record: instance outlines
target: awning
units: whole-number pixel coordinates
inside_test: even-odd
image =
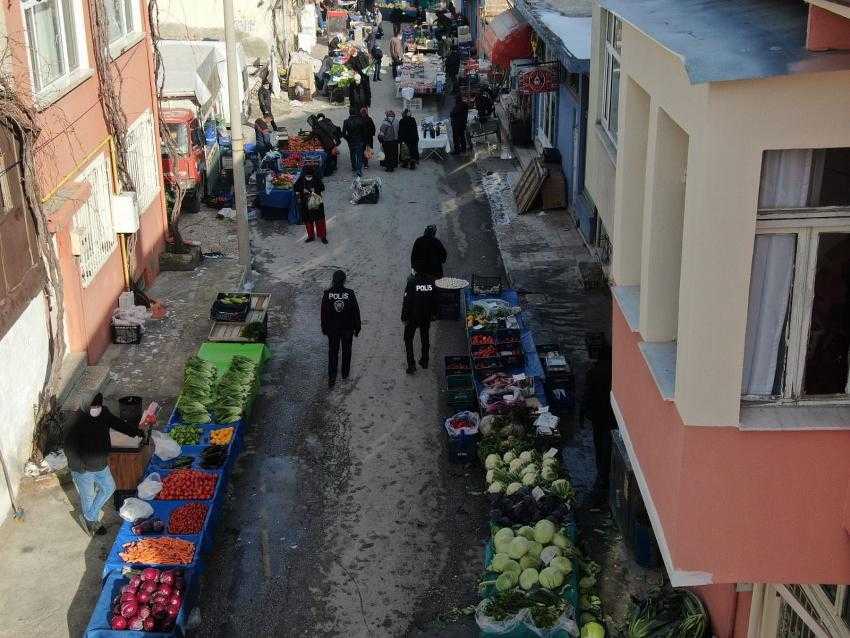
[[[487,25],[482,41],[482,48],[485,55],[496,65],[504,70],[508,69],[512,60],[530,58],[532,54],[531,43],[531,27],[518,13],[510,9],[498,15]]]
[[[575,73],[589,73],[589,64],[591,52],[592,18],[589,12],[582,11],[580,6],[574,13],[579,15],[569,15],[553,9],[546,5],[536,3],[531,0],[515,0],[516,10],[524,17],[547,46],[547,50],[553,53],[568,71]]]

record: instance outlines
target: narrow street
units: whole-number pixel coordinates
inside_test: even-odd
[[[477,472],[448,462],[440,421],[447,415],[441,400],[443,355],[465,351],[462,322],[438,322],[432,329],[432,366],[412,376],[405,375],[400,310],[411,245],[427,224],[436,224],[449,253],[446,273],[466,277],[473,272],[492,274],[502,272],[485,202],[475,200],[471,180],[473,166],[451,159],[443,163],[426,160],[414,172],[401,168],[388,174],[373,163],[367,174],[385,180],[378,205],[350,205],[351,173],[347,150],[342,150],[337,173],[326,180],[325,200],[330,244],[305,243],[304,227],[260,220],[254,224],[256,289],[273,293],[275,302],[269,345],[272,353],[243,454],[239,460],[202,588],[200,636],[419,636],[474,635],[474,621],[451,629],[442,620],[452,609],[475,602],[482,540],[486,535],[486,506]],[[355,342],[351,378],[328,392],[326,385],[326,342],[318,326],[321,294],[337,267],[348,272],[348,284],[357,294],[365,327]],[[372,115],[378,125],[387,109],[401,110],[388,68],[383,81],[372,84]],[[285,122],[291,132],[305,127],[305,118],[320,107],[309,103],[309,109],[294,108]],[[321,104],[322,111],[340,125],[348,109]]]

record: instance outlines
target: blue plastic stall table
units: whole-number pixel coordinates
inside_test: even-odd
[[[105,575],[100,595],[96,603],[83,638],[182,638],[185,634],[189,613],[196,603],[199,579],[193,570],[184,570],[185,587],[182,605],[172,630],[149,632],[129,630],[113,630],[110,625],[112,601],[116,596],[120,595],[121,588],[129,582],[129,578],[122,575],[121,570],[113,570]]]

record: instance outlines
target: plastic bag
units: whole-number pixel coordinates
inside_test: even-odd
[[[525,621],[528,615],[528,611],[524,609],[514,616],[501,621],[488,617],[484,611],[488,601],[486,598],[477,606],[475,615],[476,621],[481,631],[481,635],[487,637],[515,638],[515,636],[522,636],[525,625]]]
[[[575,612],[572,606],[568,603],[565,610],[555,624],[550,627],[544,628],[536,627],[530,613],[528,615],[524,622],[526,635],[542,638],[564,638],[577,637],[581,634],[578,626],[574,619]]]
[[[182,447],[167,434],[157,431],[152,431],[151,436],[154,443],[155,453],[161,460],[166,461],[173,459],[180,455]]]
[[[138,497],[146,501],[153,500],[162,489],[162,483],[160,475],[157,473],[152,473],[146,477],[144,481],[138,485],[137,490]]]
[[[126,499],[119,511],[121,518],[129,522],[133,522],[139,519],[148,518],[154,514],[154,510],[152,506],[145,501],[138,498],[131,497]]]
[[[466,435],[471,436],[477,434],[479,429],[480,418],[478,414],[468,411],[464,411],[458,413],[451,417],[445,420],[444,426],[450,437],[458,437],[462,435]],[[455,427],[451,424],[459,421],[465,421],[467,425],[460,427]]]

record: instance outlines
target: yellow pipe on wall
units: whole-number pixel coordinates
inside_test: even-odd
[[[42,205],[50,199],[66,184],[94,157],[103,150],[104,146],[108,144],[110,147],[110,173],[112,181],[113,193],[119,193],[119,185],[116,167],[117,154],[113,140],[111,136],[108,136],[102,141],[80,161],[76,163],[73,169],[61,179],[59,183],[45,196],[41,200]]]

